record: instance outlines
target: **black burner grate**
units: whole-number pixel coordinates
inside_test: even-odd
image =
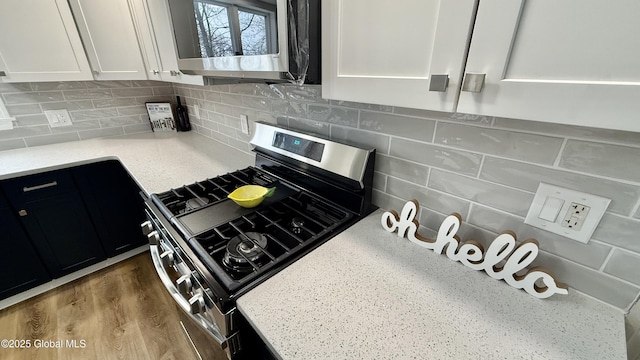
[[[229,285],[236,281],[245,280],[258,275],[263,271],[288,258],[291,253],[296,252],[319,239],[350,219],[352,214],[342,210],[333,205],[314,197],[304,192],[300,192],[271,205],[252,212],[229,222],[215,227],[211,230],[192,239],[191,245],[212,272],[219,275]],[[229,261],[224,259],[230,244],[237,246],[247,241],[242,247],[251,249],[251,256],[244,256],[243,251],[234,251],[236,259],[242,266],[229,266]],[[255,233],[262,234],[267,242],[255,240]],[[257,252],[261,256],[254,256]]]
[[[160,202],[162,208],[169,212],[169,216],[174,216],[188,213],[203,207],[218,203],[226,199],[228,194],[240,186],[251,184],[256,184],[266,186],[275,181],[275,179],[252,167],[248,168],[184,186],[180,188],[174,189],[155,195],[155,199]]]

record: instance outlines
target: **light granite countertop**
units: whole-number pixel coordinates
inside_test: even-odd
[[[253,156],[202,136],[194,132],[183,133],[141,133],[114,137],[100,138],[20,149],[0,151],[0,179],[33,173],[48,169],[66,167],[70,164],[78,164],[92,162],[100,158],[118,158],[147,193],[161,192],[176,187],[215,176],[255,164]]]
[[[279,357],[286,359],[614,359],[626,359],[623,312],[570,290],[569,296],[555,295],[550,299],[541,300],[470,269],[383,230],[380,225],[381,211],[377,211],[238,299],[238,307]],[[94,139],[22,149],[0,151],[0,179],[93,161],[99,158],[118,158],[148,193],[158,192],[251,165],[255,162],[252,156],[193,133],[145,133],[115,137]]]
[[[276,353],[283,359],[592,359],[626,359],[626,349],[623,312],[569,289],[569,295],[558,295],[542,300],[469,268],[385,231],[379,223],[383,211],[378,210],[237,300],[238,307]]]

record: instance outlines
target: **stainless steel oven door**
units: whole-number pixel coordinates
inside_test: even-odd
[[[227,358],[232,359],[240,350],[239,338],[237,332],[228,337],[223,336],[215,322],[214,314],[215,310],[213,302],[204,287],[198,282],[192,274],[192,270],[180,258],[179,254],[168,241],[164,240],[158,231],[152,231],[148,237],[158,236],[157,244],[150,246],[151,257],[157,273],[165,287],[180,309],[182,317],[190,322],[183,321],[185,328],[192,328],[194,324],[207,336],[210,344],[217,344],[217,348],[226,353]],[[189,332],[192,341],[197,338],[200,343],[203,336],[193,335]]]

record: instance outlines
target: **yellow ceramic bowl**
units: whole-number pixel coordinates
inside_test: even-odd
[[[246,185],[238,188],[228,195],[228,197],[240,206],[247,208],[252,208],[257,206],[263,201],[265,197],[269,197],[273,195],[276,187],[268,188],[256,185]]]

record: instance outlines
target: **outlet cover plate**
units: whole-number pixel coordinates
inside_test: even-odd
[[[44,111],[45,114],[51,127],[71,126],[72,122],[69,113],[66,109],[61,109],[59,110],[48,110]]]
[[[606,198],[544,183],[540,183],[524,223],[568,238],[586,244],[590,240],[592,235],[599,223],[611,200]],[[571,210],[571,203],[581,204],[590,208],[583,221],[582,225],[578,231],[574,229],[562,226],[562,222]],[[559,211],[557,216],[553,222],[540,218],[540,214],[548,197],[565,200]]]
[[[249,131],[248,116],[243,114],[241,116],[240,114],[241,129],[242,133],[248,135],[249,133]]]

